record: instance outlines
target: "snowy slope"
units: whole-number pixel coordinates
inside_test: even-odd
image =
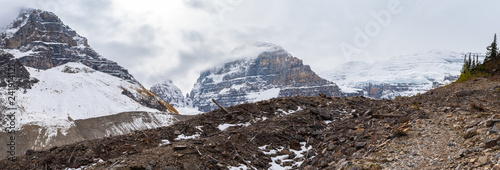
[[[439,85],[447,84],[452,82],[455,76],[459,75],[462,67],[464,53],[460,53],[448,51],[433,50],[425,53],[421,53],[410,55],[404,55],[377,61],[373,63],[359,62],[361,61],[345,63],[333,70],[321,73],[320,75],[325,78],[336,83],[345,92],[350,92],[363,91],[366,97],[368,92],[368,86],[370,86],[383,89],[380,92],[381,97],[374,98],[392,98],[396,96],[409,96],[425,92]],[[484,58],[484,54],[479,57],[481,62]]]
[[[42,70],[26,67],[32,76],[40,81],[33,85],[32,89],[20,90],[17,94],[17,104],[20,112],[17,116],[18,128],[26,124],[34,124],[47,127],[55,127],[65,129],[69,128],[72,124],[72,120],[85,119],[96,117],[105,116],[127,111],[137,111],[158,112],[158,110],[152,109],[141,105],[132,99],[122,94],[122,87],[127,89],[140,88],[139,86],[122,79],[92,69],[80,63],[69,63],[46,70]]]

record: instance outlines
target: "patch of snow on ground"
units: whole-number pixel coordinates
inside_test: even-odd
[[[304,161],[294,162],[293,162],[292,166],[283,166],[283,162],[288,162],[293,160],[287,159],[289,155],[280,155],[270,158],[273,160],[269,163],[272,166],[268,169],[273,169],[273,170],[277,169],[281,170],[282,169],[284,170],[289,169],[293,169],[293,167],[300,167],[303,162]],[[305,155],[308,151],[312,149],[312,146],[310,146],[306,147],[306,142],[300,142],[301,146],[301,150],[298,150],[290,149],[290,151],[294,152],[296,156],[294,159],[295,160],[305,156]],[[258,148],[264,153],[264,154],[269,155],[275,154],[281,152],[284,148],[285,147],[276,148],[278,149],[273,149],[267,152],[265,150],[268,145],[265,145]],[[277,164],[275,160],[280,160],[282,164]],[[313,157],[308,158],[306,159],[311,159],[315,157],[313,156]]]
[[[180,113],[178,114],[185,115],[197,115],[202,113],[204,113],[195,108],[187,107],[176,107],[175,109]]]
[[[168,145],[172,143],[170,141],[166,139],[162,139],[160,144],[158,145],[161,146]]]
[[[251,168],[249,168],[245,165],[241,164],[237,167],[229,166],[228,168],[231,170],[247,170]]]
[[[280,112],[285,115],[292,114],[299,111],[301,111],[304,109],[300,106],[298,106],[297,110],[289,110],[288,112],[281,109],[276,110],[279,112]]]
[[[195,128],[196,128],[201,131],[203,130],[201,128],[204,126],[195,126]]]
[[[178,140],[191,139],[195,139],[201,136],[199,135],[201,134],[195,134],[190,136],[186,136],[183,134],[179,135],[178,136],[178,137],[173,140]]]
[[[242,126],[246,127],[252,124],[249,122],[245,123],[233,124],[220,124],[218,127],[219,130],[223,131],[228,128],[234,126]]]

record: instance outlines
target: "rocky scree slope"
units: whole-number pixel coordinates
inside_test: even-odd
[[[500,121],[500,82],[498,78],[478,78],[462,83],[455,83],[444,87],[431,90],[424,94],[409,98],[401,98],[396,100],[411,104],[428,115],[430,119],[417,119],[410,121],[406,124],[406,136],[392,140],[375,152],[368,154],[365,158],[351,162],[360,165],[376,162],[383,162],[382,167],[392,169],[479,169],[500,168],[500,139],[499,135]]]
[[[308,65],[304,65],[300,59],[294,57],[282,48],[276,45],[268,43],[259,43],[252,46],[245,46],[238,49],[235,53],[239,55],[242,59],[226,63],[223,65],[201,73],[189,96],[195,106],[201,111],[210,111],[218,107],[211,102],[211,98],[215,99],[224,106],[229,106],[269,99],[273,97],[288,97],[297,95],[304,96],[314,96],[323,93],[329,96],[341,96],[342,94],[336,84],[320,77],[314,73]]]
[[[314,97],[285,97],[228,107],[229,114],[219,109],[196,116],[188,120],[177,122],[172,126],[140,131],[131,134],[77,143],[42,151],[29,151],[16,162],[6,160],[0,161],[2,167],[17,169],[34,168],[118,168],[201,169],[229,169],[234,168],[275,169],[279,168],[300,169],[443,169],[500,168],[498,127],[500,123],[500,78],[493,79],[479,78],[463,83],[456,83],[432,90],[424,94],[412,97],[401,97],[394,100],[377,100],[361,97],[348,97],[344,98],[320,96]]]

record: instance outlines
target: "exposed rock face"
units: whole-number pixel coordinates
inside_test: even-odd
[[[0,50],[0,87],[7,87],[8,85],[7,81],[10,79],[8,74],[14,69],[14,79],[15,89],[23,88],[26,89],[31,88],[31,84],[37,82],[36,78],[30,81],[30,77],[29,73],[23,65],[9,53],[5,53],[4,51]]]
[[[224,106],[228,106],[268,99],[275,97],[286,97],[298,95],[305,96],[314,96],[323,93],[329,96],[341,96],[342,94],[339,89],[335,84],[320,77],[314,73],[308,65],[304,65],[300,59],[296,58],[280,47],[273,44],[258,44],[254,46],[244,48],[252,48],[251,53],[247,53],[245,57],[249,58],[226,63],[222,66],[203,72],[200,76],[189,96],[195,107],[202,111],[209,111],[218,107],[211,102],[212,97]]]
[[[155,93],[164,100],[170,104],[175,107],[182,107],[191,106],[191,103],[189,99],[183,96],[182,92],[178,87],[174,85],[172,80],[168,80],[163,83],[159,84],[157,84],[151,87],[150,90]]]
[[[42,69],[46,69],[61,65],[70,62],[80,62],[96,70],[134,82],[137,82],[129,72],[120,66],[115,62],[105,59],[96,52],[89,46],[86,38],[79,35],[73,30],[62,22],[54,13],[40,10],[30,9],[24,9],[20,14],[17,19],[12,22],[0,36],[0,47],[15,55],[24,66]]]

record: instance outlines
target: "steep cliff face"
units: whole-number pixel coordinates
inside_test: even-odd
[[[0,50],[0,87],[7,87],[8,85],[8,81],[12,81],[13,79],[14,88],[18,89],[21,88],[28,89],[29,87],[30,89],[32,84],[37,82],[37,80],[35,79],[30,79],[30,75],[29,73],[23,65],[15,58],[11,54],[7,53],[2,50]],[[14,76],[9,77],[9,74],[14,75]]]
[[[193,105],[202,111],[209,111],[218,107],[211,102],[212,97],[225,106],[231,106],[239,104],[269,99],[275,97],[296,96],[294,95],[309,96],[313,96],[322,93],[331,96],[338,96],[342,95],[339,89],[335,84],[320,77],[313,72],[309,66],[303,64],[301,60],[294,57],[286,51],[277,45],[265,43],[261,43],[253,46],[247,46],[239,48],[234,54],[246,58],[235,61],[226,63],[222,66],[206,71],[201,74],[189,96],[193,103]]]
[[[96,52],[89,46],[86,38],[79,35],[72,29],[61,21],[54,13],[35,9],[24,9],[14,21],[4,29],[0,35],[0,47],[12,54],[25,66],[40,69],[46,69],[61,65],[70,62],[80,62],[93,69],[124,79],[137,83],[133,76],[129,74],[127,70],[120,66],[115,62],[105,59]]]

